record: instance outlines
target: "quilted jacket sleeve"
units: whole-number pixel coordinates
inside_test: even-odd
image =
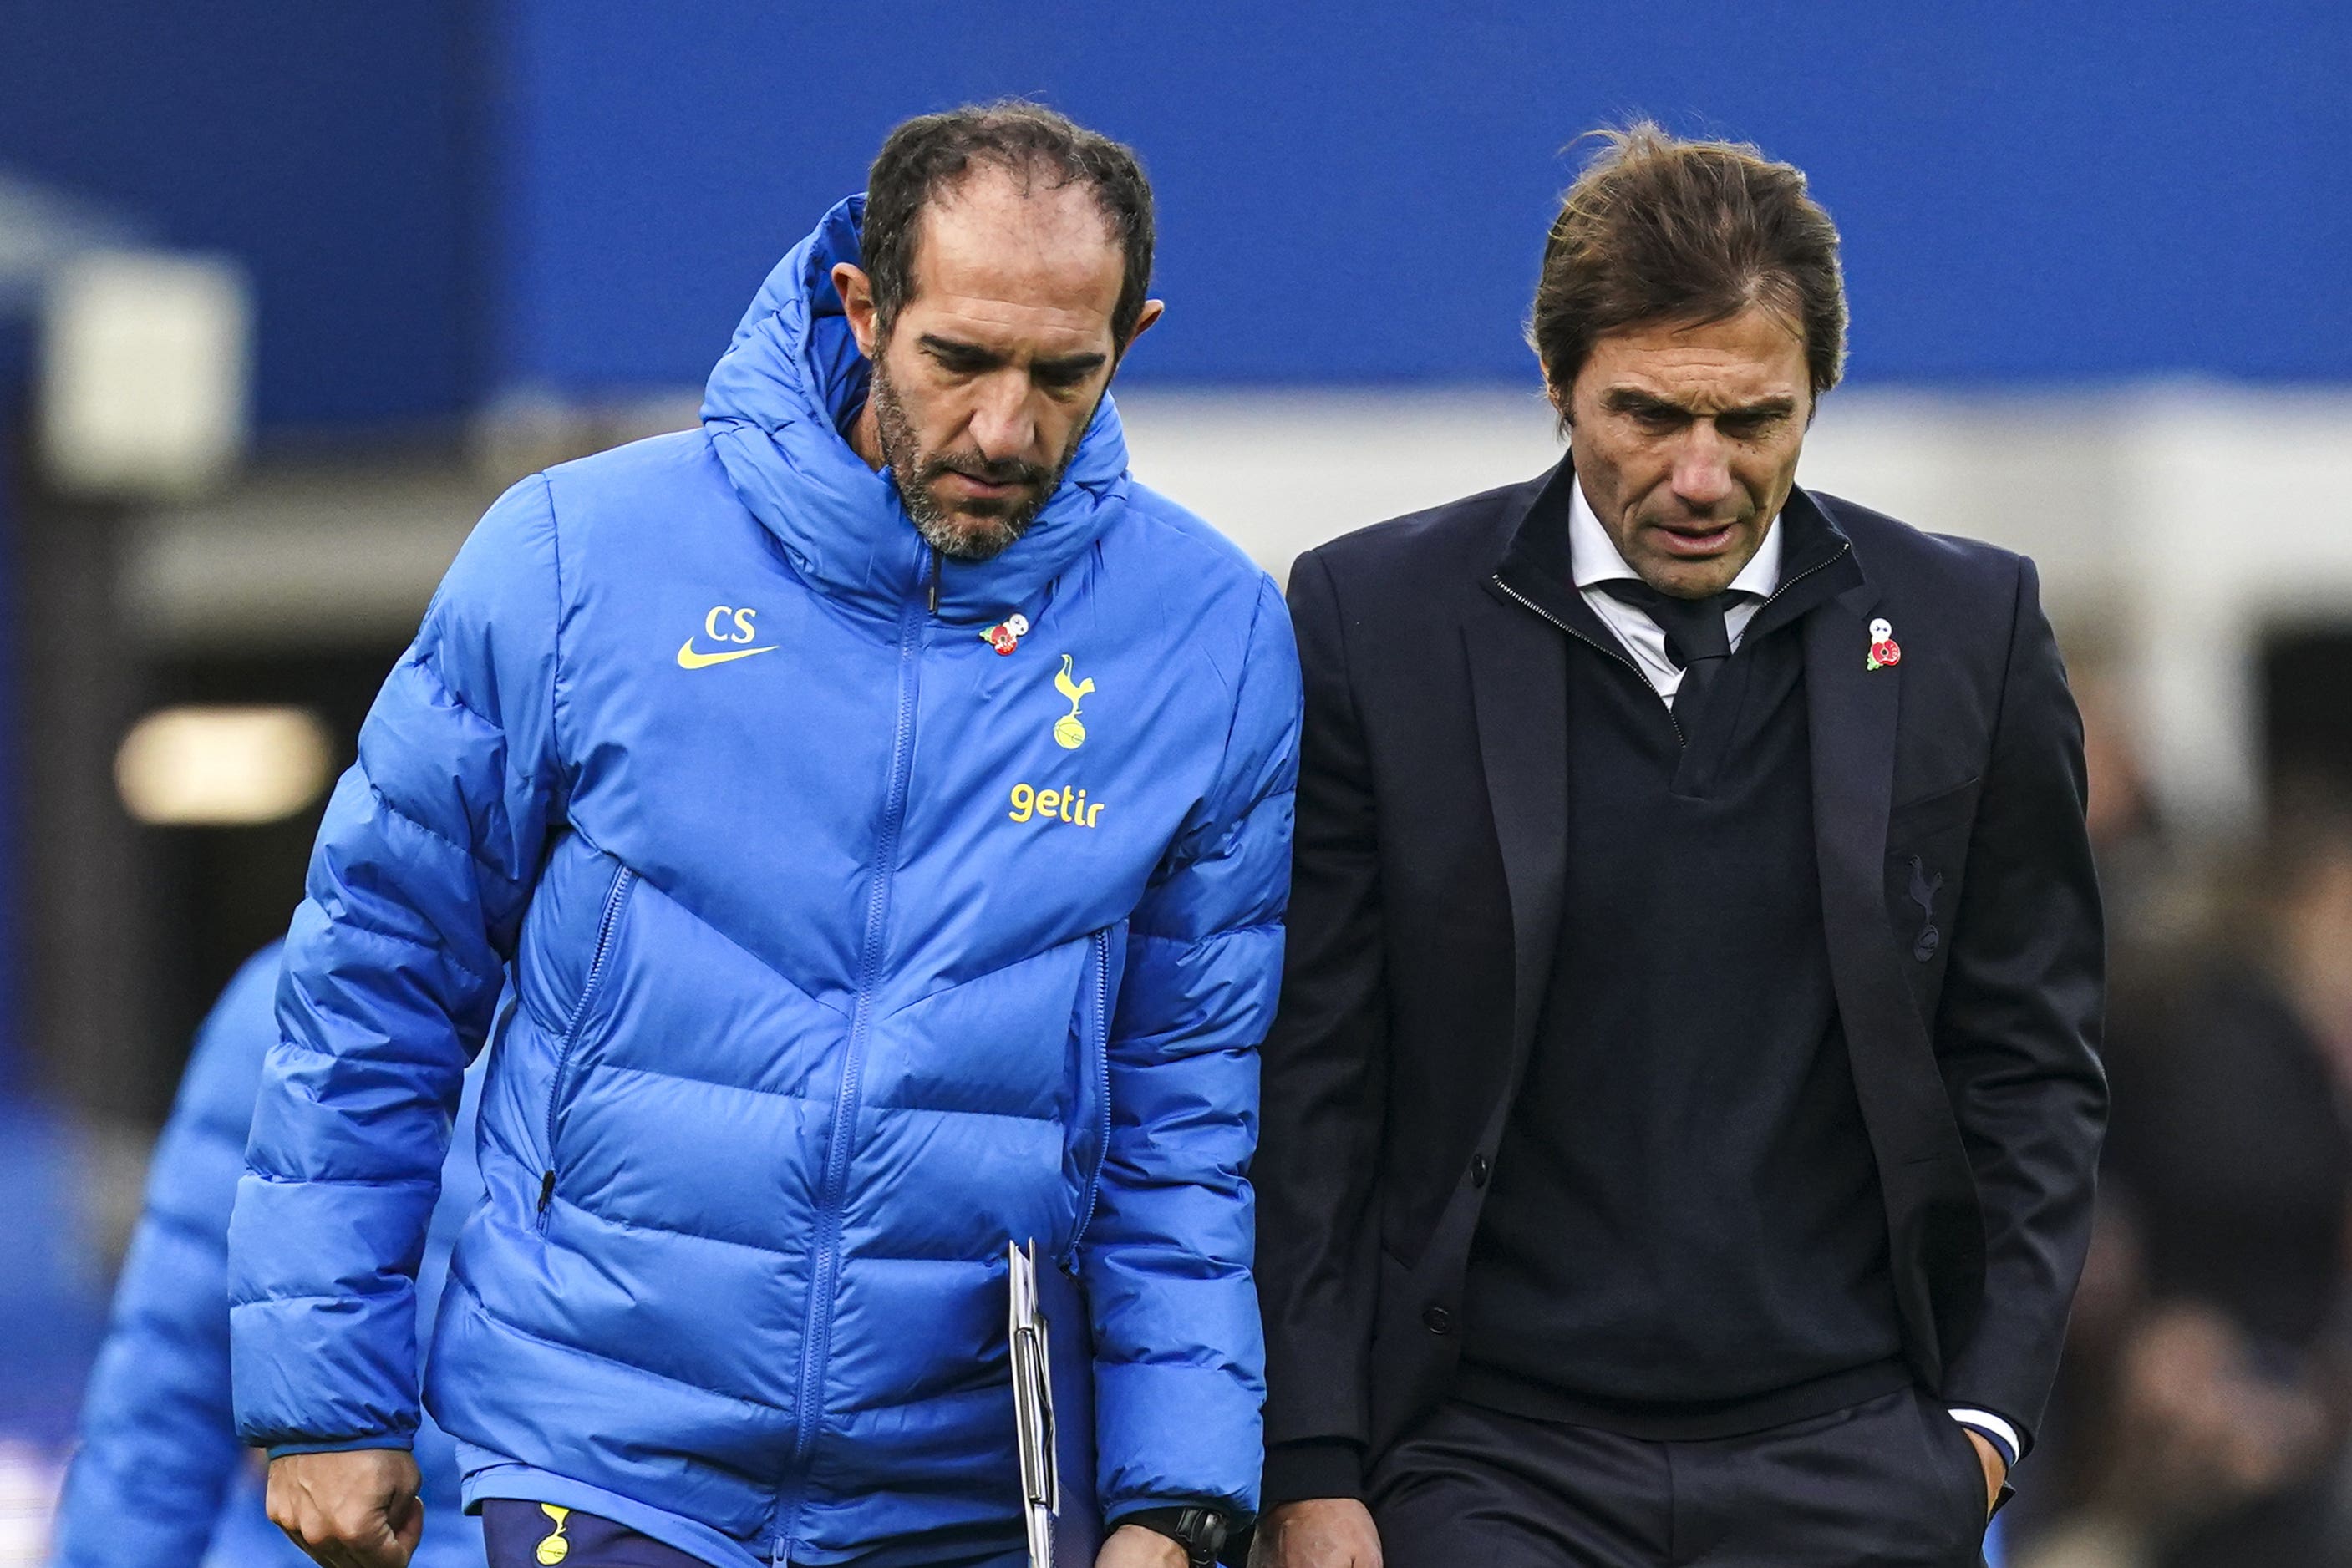
[[[229,1333],[226,1281],[228,1228],[262,1061],[277,1034],[271,1008],[279,957],[275,945],[242,967],[202,1028],[151,1168],[144,1207],[116,1292],[110,1326],[90,1380],[81,1418],[81,1438],[59,1506],[53,1563],[58,1568],[110,1568],[118,1563],[194,1563],[204,1557],[244,1450],[236,1439],[231,1415]]]
[[[561,812],[554,711],[559,590],[555,527],[545,479],[532,477],[494,504],[451,568],[414,643],[387,678],[328,810],[288,943],[278,1006],[280,1038],[266,1066],[231,1230],[230,1288],[238,1431],[276,1451],[408,1445],[419,1420],[415,1281],[466,1064],[484,1042],[551,821]]]
[[[1226,751],[1215,785],[1195,810],[1131,920],[1126,971],[1108,1042],[1113,1131],[1082,1262],[1095,1322],[1099,1500],[1110,1521],[1142,1506],[1192,1500],[1254,1512],[1260,1469],[1263,1346],[1252,1278],[1254,1202],[1246,1174],[1256,1139],[1257,1048],[1271,1020],[1280,972],[1300,709],[1297,660],[1286,611],[1269,581],[1262,586],[1241,670]]]

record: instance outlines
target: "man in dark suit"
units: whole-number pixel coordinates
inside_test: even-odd
[[[1976,1562],[1988,1513],[2041,1416],[2085,1244],[2106,1092],[2094,1050],[2104,990],[2101,915],[2085,831],[2080,725],[2029,561],[1794,486],[1804,430],[1842,367],[1845,317],[1834,228],[1796,171],[1740,146],[1678,141],[1646,125],[1610,137],[1554,222],[1529,330],[1570,448],[1551,474],[1350,535],[1302,557],[1289,587],[1308,692],[1285,995],[1265,1057],[1258,1274],[1269,1347],[1266,1503],[1257,1560],[1275,1568],[1533,1568],[1556,1564],[1959,1564]]]

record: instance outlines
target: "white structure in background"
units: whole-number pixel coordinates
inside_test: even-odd
[[[229,476],[248,444],[253,312],[250,286],[243,269],[226,258],[173,251],[150,245],[138,224],[119,212],[0,171],[0,313],[32,319],[38,329],[38,359],[32,392],[35,445],[47,482],[62,494],[126,501],[183,499]]]
[[[2186,385],[2097,394],[2037,396],[1843,391],[1827,399],[1801,469],[1801,481],[1931,529],[1984,538],[2033,555],[2061,628],[2095,626],[2126,686],[2146,765],[2163,806],[2188,828],[2229,834],[2254,824],[2263,766],[2257,682],[2263,633],[2301,621],[2352,621],[2352,396]],[[1535,392],[1416,391],[1357,394],[1134,394],[1120,400],[1139,476],[1205,515],[1279,575],[1301,550],[1348,528],[1541,473],[1559,455],[1549,410]]]
[[[252,309],[246,274],[235,263],[219,257],[104,249],[84,252],[63,261],[51,276],[42,310],[39,365],[35,392],[37,439],[46,476],[59,491],[95,498],[174,499],[210,488],[233,473],[248,442]]]
[[[31,319],[37,329],[37,355],[30,392],[33,445],[42,481],[55,494],[128,505],[186,502],[233,478],[249,444],[254,309],[248,277],[234,261],[147,246],[135,223],[96,204],[0,172],[0,313]],[[328,742],[316,717],[209,713],[152,716],[124,740],[116,770],[124,800],[137,821],[173,823],[263,821],[300,810],[323,788]]]
[[[61,1486],[64,1467],[62,1458],[18,1439],[0,1437],[0,1568],[37,1568],[47,1560],[51,1518]]]
[[[1826,402],[1800,473],[1804,482],[1935,530],[1982,538],[2033,555],[2061,632],[2094,646],[2123,689],[2152,784],[2170,818],[2192,832],[2231,834],[2254,827],[2264,768],[2257,685],[2263,636],[2302,622],[2352,622],[2352,395],[2184,385],[2074,394],[1925,393],[1868,388],[1840,391]],[[598,408],[540,399],[477,432],[481,472],[274,473],[205,503],[160,511],[133,543],[126,591],[146,633],[166,645],[245,644],[276,636],[404,638],[477,514],[514,476],[572,455],[692,423],[698,393]],[[1434,389],[1370,392],[1130,392],[1120,399],[1138,475],[1204,515],[1279,576],[1302,549],[1353,528],[1541,473],[1559,458],[1550,412],[1534,391]]]

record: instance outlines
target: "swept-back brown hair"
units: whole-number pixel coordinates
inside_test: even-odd
[[[1565,414],[1569,391],[1597,338],[1651,322],[1700,324],[1728,319],[1753,303],[1766,306],[1801,334],[1815,402],[1838,382],[1843,370],[1847,315],[1839,261],[1839,235],[1828,213],[1808,194],[1806,176],[1791,165],[1769,160],[1754,145],[1677,139],[1647,120],[1594,134],[1603,146],[1568,191],[1549,232],[1527,333]]]

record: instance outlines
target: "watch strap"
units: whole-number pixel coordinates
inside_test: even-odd
[[[1147,1508],[1125,1514],[1117,1522],[1121,1525],[1134,1524],[1168,1537],[1182,1547],[1192,1568],[1213,1568],[1225,1543],[1228,1531],[1226,1517],[1217,1510],[1197,1505],[1175,1505]]]

